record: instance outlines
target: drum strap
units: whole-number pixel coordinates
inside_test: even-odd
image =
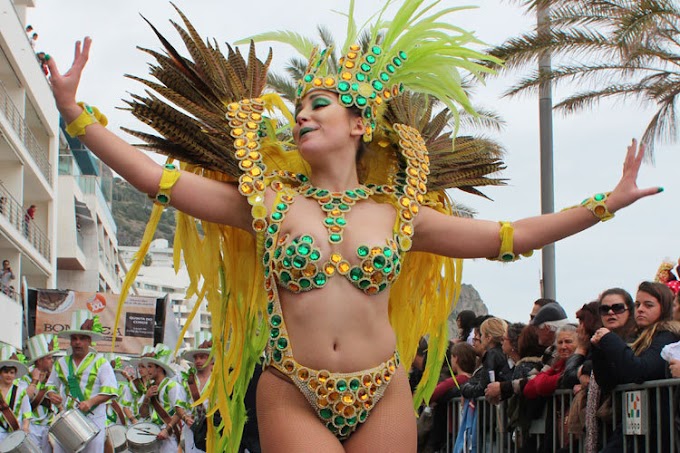
[[[190,373],[187,382],[188,383],[188,387],[190,391],[192,399],[195,403],[200,397],[200,393],[196,382],[196,377],[194,373]]]
[[[171,416],[165,410],[162,405],[157,396],[153,396],[155,397],[150,398],[151,403],[154,409],[159,416],[167,427],[171,422]],[[181,430],[180,432],[179,426],[173,426],[173,433],[177,439],[178,443],[180,442]]]
[[[73,396],[77,401],[81,402],[85,400],[84,396],[80,387],[79,379],[77,378],[74,366],[72,357],[68,356],[67,360],[68,364],[69,375],[67,379],[68,381],[68,386],[69,394]]]
[[[11,410],[15,403],[18,389],[16,385],[13,385],[11,391],[9,406],[2,395],[0,395],[0,410],[2,413],[8,426],[2,425],[3,428],[8,431],[7,428],[11,428],[12,431],[19,431],[20,429],[19,423],[15,415]]]
[[[36,394],[34,398],[31,402],[31,407],[32,411],[35,411],[38,407],[40,405],[44,402],[44,398],[47,392],[47,388],[43,388]],[[51,404],[43,404],[48,410],[51,409]]]
[[[135,378],[132,382],[136,389],[140,394],[145,394],[147,389],[143,382],[141,378]]]

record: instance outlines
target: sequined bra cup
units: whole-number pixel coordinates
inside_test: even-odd
[[[263,259],[265,267],[270,269],[279,285],[294,293],[323,288],[332,276],[342,275],[358,289],[370,295],[382,292],[397,278],[401,269],[403,250],[399,247],[395,238],[386,240],[383,246],[360,245],[355,252],[360,261],[359,265],[352,265],[340,253],[334,252],[326,260],[321,256],[317,239],[310,235],[301,235],[291,239],[289,234],[278,236],[280,226],[296,196],[300,195],[316,199],[326,214],[324,224],[328,231],[328,241],[332,244],[342,243],[344,229],[347,224],[344,216],[357,201],[365,200],[375,193],[374,189],[364,186],[341,193],[334,193],[304,184],[296,189],[286,188],[277,198],[270,221],[270,229],[265,240],[265,246],[272,251],[265,252]]]

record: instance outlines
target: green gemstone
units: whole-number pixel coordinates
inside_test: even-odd
[[[340,96],[340,100],[343,105],[351,105],[353,102],[353,98],[351,95],[347,94],[344,94]]]
[[[328,190],[323,189],[319,189],[317,192],[317,196],[322,197],[324,197],[329,194]]]
[[[156,199],[159,203],[163,204],[167,204],[169,201],[169,197],[166,195],[162,194],[158,194],[156,197]]]
[[[404,92],[405,88],[403,84],[401,82],[398,87],[399,92],[402,93]]]
[[[349,190],[345,191],[345,193],[349,198],[356,199],[357,197],[356,192],[352,190]]]
[[[286,251],[286,255],[288,256],[292,256],[295,252],[295,247],[291,245],[287,247]]]
[[[307,259],[301,256],[295,256],[292,263],[294,268],[301,269],[305,267],[307,263]]]
[[[279,246],[277,249],[276,247],[274,254],[274,258],[277,259],[281,256],[282,250],[281,246],[280,248]]]
[[[349,386],[352,391],[356,391],[359,389],[360,385],[360,381],[357,379],[352,379],[349,384]]]
[[[313,76],[314,75],[309,74],[305,75],[304,80],[306,82],[311,82],[313,80]]]
[[[385,266],[386,262],[386,261],[385,257],[381,255],[377,255],[373,260],[373,264],[376,269],[381,269]]]
[[[278,230],[278,225],[274,224],[273,224],[268,227],[268,233],[271,234],[275,234]]]
[[[306,195],[310,196],[314,194],[316,192],[316,188],[311,188],[306,191]]]
[[[323,286],[327,282],[327,278],[325,274],[321,273],[318,273],[314,278],[314,282],[316,286]]]
[[[272,328],[270,331],[270,337],[273,339],[277,338],[280,334],[280,329],[278,328]]]
[[[267,278],[269,277],[270,273],[270,269],[269,267],[265,267],[264,272],[264,277]]]
[[[384,89],[384,85],[378,80],[374,80],[372,84],[373,88],[378,91],[382,91]]]
[[[345,92],[349,91],[350,87],[350,84],[347,82],[343,81],[339,83],[338,83],[337,87],[340,92]]]
[[[385,256],[385,257],[389,258],[391,257],[393,253],[391,248],[387,247],[384,247],[383,249],[383,253]]]
[[[368,256],[369,252],[369,248],[367,246],[361,245],[357,250],[357,255],[362,258]]]
[[[280,279],[282,282],[287,284],[292,278],[289,272],[285,271],[282,271],[280,274]]]
[[[309,244],[305,243],[303,243],[297,247],[297,251],[299,255],[306,256],[311,252],[311,248]]]
[[[275,327],[279,327],[281,325],[282,319],[280,315],[273,315],[270,320],[271,324]]]
[[[336,218],[335,221],[336,224],[343,227],[347,225],[346,219],[345,219],[341,217],[340,218]]]
[[[284,257],[282,261],[282,263],[284,266],[285,267],[290,267],[292,263],[290,257]]]
[[[336,387],[338,391],[343,392],[347,390],[347,383],[346,381],[341,379],[342,380],[338,380],[336,384]]]
[[[335,234],[331,234],[329,237],[330,242],[334,243],[338,243],[342,240],[342,236],[339,234],[333,233]]]
[[[336,426],[343,426],[345,423],[345,418],[341,416],[336,416],[333,421]]]
[[[263,262],[265,266],[269,263],[270,259],[270,254],[269,252],[265,252],[263,256]]]
[[[342,202],[342,199],[340,198],[334,197],[333,199],[332,197],[331,203],[336,204],[338,204]]]
[[[376,60],[375,56],[371,55],[367,55],[369,56],[366,56],[366,60],[369,64],[373,64],[377,61]]]
[[[396,68],[391,64],[387,64],[386,67],[387,71],[392,74],[396,71]]]
[[[313,237],[308,235],[305,235],[300,238],[300,239],[303,243],[312,244],[313,242]]]
[[[359,282],[359,287],[362,289],[366,289],[369,285],[370,287],[371,282],[368,280],[364,279]]]
[[[606,198],[605,194],[601,193],[599,193],[593,196],[594,200],[599,202],[605,199]]]
[[[357,417],[355,416],[356,417],[347,418],[347,420],[346,421],[348,426],[354,426],[357,422]]]
[[[399,51],[399,56],[402,60],[406,60],[407,59],[407,55],[405,51]]]
[[[373,54],[378,55],[380,55],[382,53],[382,49],[378,46],[373,46],[371,50]]]
[[[335,219],[331,218],[328,218],[324,219],[324,224],[327,226],[333,226],[335,223]]]
[[[332,415],[332,413],[331,409],[327,408],[323,408],[325,409],[321,409],[319,415],[324,419],[330,419]]]
[[[307,289],[311,287],[311,282],[310,280],[306,278],[302,278],[299,282],[300,285],[302,289]]]
[[[329,211],[333,210],[335,206],[334,207],[333,203],[327,203],[323,205],[323,209]]]
[[[270,248],[273,244],[273,238],[269,237],[265,242],[265,246],[266,248]]]
[[[274,305],[271,301],[267,306],[267,311],[270,316],[273,312],[274,308]]]
[[[313,261],[317,261],[320,257],[320,252],[317,250],[313,250],[310,255],[310,259]]]
[[[365,72],[369,72],[371,70],[371,66],[370,65],[366,63],[362,63],[360,66],[360,69]]]
[[[401,269],[401,265],[399,264],[397,264],[395,270],[396,273],[399,274]]]
[[[276,362],[280,362],[282,359],[282,355],[281,351],[277,350],[276,349],[273,353],[273,357]]]
[[[300,97],[302,93],[303,89],[302,90],[302,86],[299,86],[297,89],[297,96]]]
[[[381,72],[379,76],[382,81],[384,82],[388,82],[389,80],[389,75],[386,73],[385,72]]]
[[[383,268],[383,272],[384,274],[388,274],[392,271],[392,267],[391,263],[387,263],[387,265]]]
[[[350,209],[350,207],[346,204],[342,203],[338,205],[338,208],[342,211],[349,211]]]
[[[354,267],[350,272],[349,274],[351,279],[354,281],[358,281],[363,275],[363,271],[359,268],[358,267]]]
[[[363,198],[367,197],[367,192],[362,189],[356,189],[356,193],[361,197]]]
[[[394,65],[398,67],[400,67],[402,64],[402,60],[400,58],[396,57],[393,60]]]
[[[362,73],[357,73],[355,76],[356,80],[360,82],[364,82],[366,79],[366,75]]]
[[[385,283],[383,283],[379,285],[378,290],[380,292],[382,292],[387,286],[387,284]]]
[[[362,411],[359,415],[359,419],[362,423],[363,422],[366,420],[368,413],[367,411]]]
[[[343,426],[340,430],[341,437],[342,436],[347,436],[351,430],[351,427],[349,426]]]
[[[352,83],[351,85],[351,89],[354,91],[358,91],[359,89],[359,84],[357,83]]]
[[[516,256],[512,253],[508,252],[509,253],[504,253],[501,257],[502,261],[506,261],[507,262],[512,261],[515,257]]]
[[[364,96],[358,95],[357,94],[356,101],[357,105],[360,107],[362,107],[366,105],[368,101],[367,100]]]
[[[306,182],[308,181],[308,177],[302,174],[298,174],[297,177],[298,180],[302,182]]]
[[[275,348],[275,341],[272,339],[269,340],[269,345],[271,348]]]
[[[288,346],[288,342],[286,338],[284,337],[282,337],[277,340],[277,348],[282,350],[286,348]]]

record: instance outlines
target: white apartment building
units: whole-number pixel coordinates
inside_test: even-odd
[[[172,303],[172,311],[181,330],[186,324],[190,313],[197,299],[194,295],[191,299],[186,299],[186,292],[190,284],[190,280],[183,261],[181,262],[179,271],[176,275],[173,265],[173,250],[166,239],[157,239],[151,242],[146,263],[141,267],[135,283],[139,295],[150,296],[161,298],[168,296],[168,300]],[[184,337],[185,345],[193,347],[193,339],[197,331],[211,331],[211,316],[207,309],[207,304],[205,300]],[[125,266],[129,268],[139,247],[131,247],[121,246],[118,251]]]
[[[56,285],[57,252],[56,247],[57,221],[56,202],[57,180],[57,164],[59,152],[59,115],[54,103],[49,85],[38,63],[25,31],[26,9],[35,6],[35,0],[0,0],[0,259],[9,261],[15,277],[0,293],[3,315],[0,319],[0,341],[21,347],[23,308],[20,303],[20,291],[24,280],[29,287],[52,288]],[[33,218],[26,217],[27,209],[33,205],[35,209]]]

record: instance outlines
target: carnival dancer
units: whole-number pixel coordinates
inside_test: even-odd
[[[257,60],[254,43],[247,58],[231,48],[226,56],[209,40],[202,39],[184,16],[182,36],[194,59],[185,58],[163,38],[166,52],[148,51],[159,62],[150,69],[159,82],[143,81],[162,95],[135,96],[128,102],[131,112],[162,135],[131,131],[148,143],[146,147],[182,160],[180,168],[170,162],[162,166],[105,128],[106,120],[99,110],[76,100],[77,87],[91,47],[91,38],[77,43],[73,66],[62,76],[53,58],[48,63],[57,107],[68,125],[66,129],[115,171],[155,201],[146,239],[168,203],[184,213],[178,216],[176,238],[196,292],[205,293],[213,316],[213,346],[218,352],[209,390],[212,404],[218,406],[226,427],[220,440],[209,422],[208,450],[236,452],[246,415],[242,397],[264,348],[266,356],[257,394],[258,424],[263,451],[332,451],[413,452],[416,448],[416,426],[413,407],[428,397],[435,382],[420,382],[413,401],[402,361],[411,364],[419,337],[431,335],[425,378],[436,380],[448,345],[447,318],[460,290],[460,258],[490,257],[505,262],[612,218],[615,212],[661,189],[638,189],[636,180],[645,150],[634,140],[628,148],[621,179],[612,192],[598,193],[568,210],[509,223],[458,217],[444,189],[457,187],[479,195],[476,186],[503,182],[488,176],[504,167],[486,146],[469,150],[469,141],[447,129],[461,108],[474,112],[459,81],[481,76],[490,69],[480,62],[496,59],[469,48],[477,43],[474,35],[449,24],[450,9],[437,8],[438,1],[403,1],[391,19],[384,10],[362,29],[348,11],[349,34],[339,56],[332,49],[320,50],[294,33],[265,34],[290,39],[310,62],[294,93],[294,118],[279,95],[265,91],[269,62]],[[120,292],[126,294],[141,263],[136,261]],[[138,255],[143,258],[151,240],[144,240]],[[436,99],[448,108],[435,113]],[[196,219],[203,219],[204,230],[199,235]]]
[[[171,366],[172,358],[172,351],[161,342],[156,346],[153,357],[142,357],[142,363],[146,364],[149,376],[149,386],[141,402],[139,412],[140,418],[145,418],[162,428],[157,438],[160,442],[160,453],[177,453],[181,434],[180,422],[184,415],[185,396],[181,385],[173,378],[175,374]]]
[[[11,433],[20,430],[22,430],[28,434],[30,421],[32,416],[30,402],[26,390],[26,385],[19,379],[28,373],[28,369],[19,359],[16,349],[12,346],[3,343],[0,347],[0,390],[1,394],[0,403],[0,443]]]
[[[23,379],[27,386],[27,393],[29,397],[32,413],[30,424],[29,436],[33,439],[36,445],[40,447],[43,452],[52,452],[52,447],[49,441],[48,433],[49,427],[52,422],[57,410],[46,396],[47,392],[47,384],[54,362],[54,355],[60,351],[57,336],[49,334],[38,334],[28,339],[27,344],[29,359],[32,364],[28,374]]]
[[[194,348],[183,352],[183,358],[191,364],[190,369],[186,372],[181,373],[182,383],[186,397],[186,402],[184,414],[182,418],[184,424],[182,432],[184,437],[185,453],[205,453],[206,447],[205,437],[208,431],[199,427],[207,423],[206,414],[209,401],[206,397],[201,404],[196,405],[209,382],[214,364],[214,359],[210,356],[212,345],[212,335],[208,332],[200,331],[195,334],[194,341]],[[195,438],[195,433],[203,434],[199,438]]]
[[[58,333],[58,337],[70,339],[70,349],[67,355],[56,360],[47,382],[47,396],[54,405],[63,405],[67,410],[77,408],[92,421],[100,431],[96,437],[90,441],[82,451],[86,453],[99,453],[104,452],[106,415],[105,403],[116,396],[116,381],[112,367],[104,357],[92,351],[91,344],[102,337],[102,329],[98,316],[93,316],[89,310],[83,309],[72,312],[70,329]],[[64,451],[57,442],[53,447],[56,453]]]

